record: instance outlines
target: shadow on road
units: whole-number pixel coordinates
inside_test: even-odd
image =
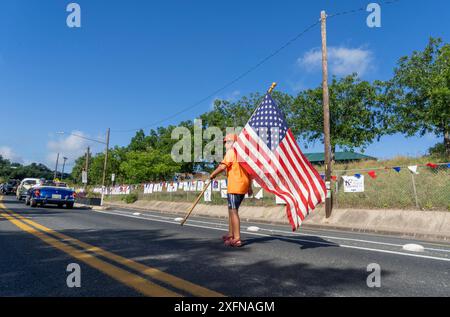
[[[324,240],[318,237],[312,236],[307,236],[297,237],[289,236],[289,237],[278,235],[274,235],[269,237],[253,238],[247,239],[244,241],[245,245],[260,244],[275,241],[281,241],[296,244],[301,246],[300,249],[302,250],[318,248],[329,247],[339,247],[339,245],[335,243]]]

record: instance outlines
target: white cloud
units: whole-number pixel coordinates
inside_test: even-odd
[[[0,146],[0,154],[4,159],[8,159],[9,160],[12,162],[23,164],[24,162],[23,158],[21,157],[12,150],[13,149],[7,146]]]
[[[57,154],[61,154],[59,159],[60,165],[63,161],[63,157],[67,157],[66,166],[73,164],[76,159],[85,154],[88,146],[92,147],[91,148],[91,153],[94,153],[92,142],[76,136],[74,135],[63,135],[54,140],[50,140],[47,144],[48,153],[47,156],[47,162],[48,166],[54,166],[56,162]],[[85,137],[89,137],[82,132],[78,131],[72,131],[73,134],[79,135]],[[67,168],[66,171],[70,171],[70,168]]]
[[[356,72],[359,76],[363,76],[372,68],[373,54],[370,50],[362,48],[331,47],[330,47],[328,49],[328,64],[331,75],[342,76],[349,75]],[[318,47],[307,52],[296,61],[298,65],[310,72],[316,71],[321,69],[322,61],[322,51]]]

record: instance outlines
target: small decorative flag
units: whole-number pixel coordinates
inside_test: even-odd
[[[333,181],[337,181],[337,176],[331,176],[331,178]]]
[[[360,174],[354,174],[354,176],[358,179],[360,179],[362,175]]]
[[[393,169],[397,172],[399,173],[401,170],[401,168],[399,167],[394,167]]]
[[[418,175],[419,173],[417,171],[417,165],[415,166],[408,166],[408,169],[414,174]]]
[[[435,169],[439,166],[436,164],[432,163],[428,163],[425,165],[431,168]]]
[[[373,171],[369,171],[368,174],[372,179],[376,179],[377,177],[376,172],[372,170]]]
[[[261,188],[258,193],[254,196],[257,200],[258,198],[258,200],[263,198],[263,191],[265,191]]]
[[[221,189],[221,198],[227,198],[227,189]]]
[[[252,182],[252,186],[256,188],[261,188],[261,187],[256,180],[253,180]]]

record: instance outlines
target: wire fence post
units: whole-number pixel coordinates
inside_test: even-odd
[[[337,209],[339,206],[338,202],[339,192],[339,184],[338,180],[336,180],[335,185],[335,205]]]
[[[418,200],[417,191],[415,181],[414,173],[411,173],[412,183],[413,187],[413,191],[415,200],[415,202],[417,209],[421,209],[420,208]]]

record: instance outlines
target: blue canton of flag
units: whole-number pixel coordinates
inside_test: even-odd
[[[270,96],[266,95],[261,104],[250,119],[249,124],[266,144],[273,152],[279,144],[284,138],[288,130],[287,124],[283,114]]]

